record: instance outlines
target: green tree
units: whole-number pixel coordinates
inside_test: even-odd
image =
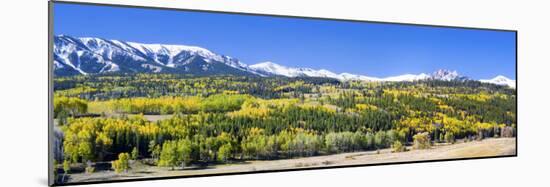
[[[445,142],[449,143],[453,144],[451,143],[455,143],[455,137],[453,133],[451,132],[447,132],[446,134],[445,132],[444,139],[445,137]]]
[[[137,160],[139,155],[139,153],[137,147],[134,147],[132,150],[131,155],[131,159],[133,160]]]
[[[179,166],[183,169],[185,166],[190,164],[192,160],[192,155],[194,151],[194,146],[190,140],[184,139],[183,140],[173,141],[168,141],[163,144],[163,147],[160,155],[159,166],[170,167],[173,171],[175,166]]]
[[[162,148],[160,155],[160,159],[159,160],[158,165],[164,167],[171,167],[171,170],[174,170],[174,167],[177,166],[178,157],[177,144],[176,142],[172,141],[168,141],[163,143]]]
[[[371,149],[375,148],[375,135],[374,137],[373,133],[368,132],[365,136],[365,148],[367,149]]]
[[[63,169],[64,173],[63,176],[62,181],[65,181],[67,175],[70,174],[71,166],[70,166],[71,164],[69,160],[64,160],[63,165]]]
[[[159,161],[158,160],[160,156],[161,152],[161,148],[160,147],[156,142],[155,140],[151,140],[149,143],[148,150],[152,158],[155,163]]]
[[[182,169],[186,166],[190,164],[192,160],[191,156],[192,156],[194,146],[190,140],[184,139],[183,140],[179,140],[177,143],[177,150],[176,154],[178,155],[177,158],[177,164],[180,164]]]
[[[375,135],[374,140],[376,148],[379,149],[387,147],[387,137],[385,132],[383,131],[378,131]]]
[[[223,145],[219,148],[218,155],[218,160],[223,162],[227,162],[231,157],[233,150],[233,148],[230,143],[228,143]]]
[[[406,151],[406,147],[404,146],[403,145],[400,141],[394,141],[393,145],[392,143],[392,148],[393,152],[402,152]]]
[[[116,173],[127,172],[129,168],[129,163],[130,155],[127,153],[120,153],[118,156],[118,160],[112,161],[112,167],[115,171]]]
[[[424,133],[419,133],[413,136],[413,148],[416,149],[427,149],[431,147],[431,143],[429,133],[427,132],[422,132]]]

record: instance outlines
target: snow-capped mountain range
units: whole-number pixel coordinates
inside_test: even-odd
[[[290,77],[299,77],[303,76],[310,77],[322,77],[333,78],[345,81],[346,80],[380,81],[385,82],[415,81],[420,80],[442,80],[446,81],[459,80],[468,80],[468,78],[459,74],[455,71],[440,69],[430,74],[420,73],[422,74],[406,74],[382,78],[351,74],[349,73],[343,73],[337,74],[324,69],[316,70],[309,68],[295,68],[287,67],[271,62],[264,62],[248,66],[250,69],[254,70],[258,73],[265,75],[274,75]],[[501,75],[499,75],[492,79],[484,80],[486,79],[478,80],[481,82],[490,83],[500,85],[506,85],[515,89],[515,81]]]
[[[54,73],[58,76],[63,76],[83,74],[96,74],[112,72],[128,73],[145,72],[158,73],[162,72],[169,73],[182,73],[200,75],[225,74],[259,76],[265,77],[272,76],[299,77],[322,77],[333,78],[344,81],[351,80],[396,82],[403,81],[411,81],[431,79],[448,81],[455,80],[467,80],[468,78],[460,75],[455,71],[441,69],[431,74],[407,74],[382,78],[346,73],[337,74],[325,69],[297,68],[284,66],[271,62],[264,62],[252,65],[247,65],[232,57],[215,53],[207,49],[194,46],[139,43],[88,37],[77,38],[65,35],[54,36]],[[515,89],[515,81],[499,75],[496,78],[478,81],[500,85],[507,85]]]
[[[132,73],[139,72],[165,72],[199,74],[233,74],[244,75],[257,74],[250,70],[247,65],[243,64],[237,59],[228,56],[216,54],[206,49],[200,47],[179,45],[149,44],[138,43],[87,37],[79,38],[64,35],[54,36],[54,75],[94,74],[112,72]]]

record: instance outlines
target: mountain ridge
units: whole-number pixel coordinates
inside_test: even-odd
[[[139,43],[88,37],[75,38],[67,35],[54,36],[54,71],[56,75],[95,74],[110,72],[119,72],[128,73],[143,72],[150,73],[169,72],[182,73],[205,74],[221,74],[226,73],[230,74],[253,75],[257,75],[254,71],[249,71],[247,65],[242,63],[237,59],[223,55],[219,55],[201,47],[180,45],[148,44]]]
[[[200,75],[227,74],[236,75],[245,75],[266,77],[271,76],[298,77],[321,77],[332,78],[344,81],[352,80],[371,81],[392,82],[425,80],[429,79],[449,81],[454,80],[471,80],[455,71],[440,69],[430,74],[423,73],[419,74],[406,74],[381,78],[343,72],[338,74],[325,69],[317,70],[305,67],[288,67],[269,61],[248,65],[233,57],[217,54],[205,48],[195,46],[163,44],[149,44],[116,40],[111,40],[93,37],[74,37],[66,35],[56,35],[54,39],[54,74],[60,76],[96,74],[113,72],[132,73],[186,73]],[[515,89],[515,81],[500,75],[491,79],[482,79],[477,81],[499,85],[506,85]]]

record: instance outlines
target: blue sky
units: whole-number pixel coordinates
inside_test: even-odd
[[[296,67],[308,67],[316,69],[325,69],[338,73],[346,72],[371,76],[382,77],[411,73],[430,73],[438,69],[450,69],[472,78],[481,79],[491,78],[497,75],[503,75],[515,80],[515,33],[511,32],[418,26],[391,24],[349,22],[307,19],[293,19],[276,17],[164,10],[83,5],[56,3],[54,9],[54,35],[63,34],[79,37],[96,37],[146,43],[179,44],[201,46],[219,54],[235,57],[247,64],[253,64],[265,61],[270,61],[287,66]]]

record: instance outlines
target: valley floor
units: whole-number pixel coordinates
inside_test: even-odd
[[[411,150],[406,152],[396,153],[392,153],[390,149],[385,149],[378,151],[371,151],[347,153],[291,159],[260,161],[247,161],[233,164],[211,165],[206,167],[196,168],[189,167],[183,170],[176,169],[172,171],[168,168],[163,168],[141,164],[140,162],[136,162],[131,165],[131,170],[126,173],[120,174],[116,174],[112,171],[98,171],[91,174],[79,173],[70,175],[69,182],[85,182],[115,180],[143,178],[158,177],[181,176],[190,176],[214,174],[257,171],[320,167],[371,164],[414,161],[433,160],[495,156],[516,155],[516,138],[491,138],[480,141],[475,141],[463,143],[462,142],[450,145],[440,144],[434,146],[430,149],[424,150]]]

